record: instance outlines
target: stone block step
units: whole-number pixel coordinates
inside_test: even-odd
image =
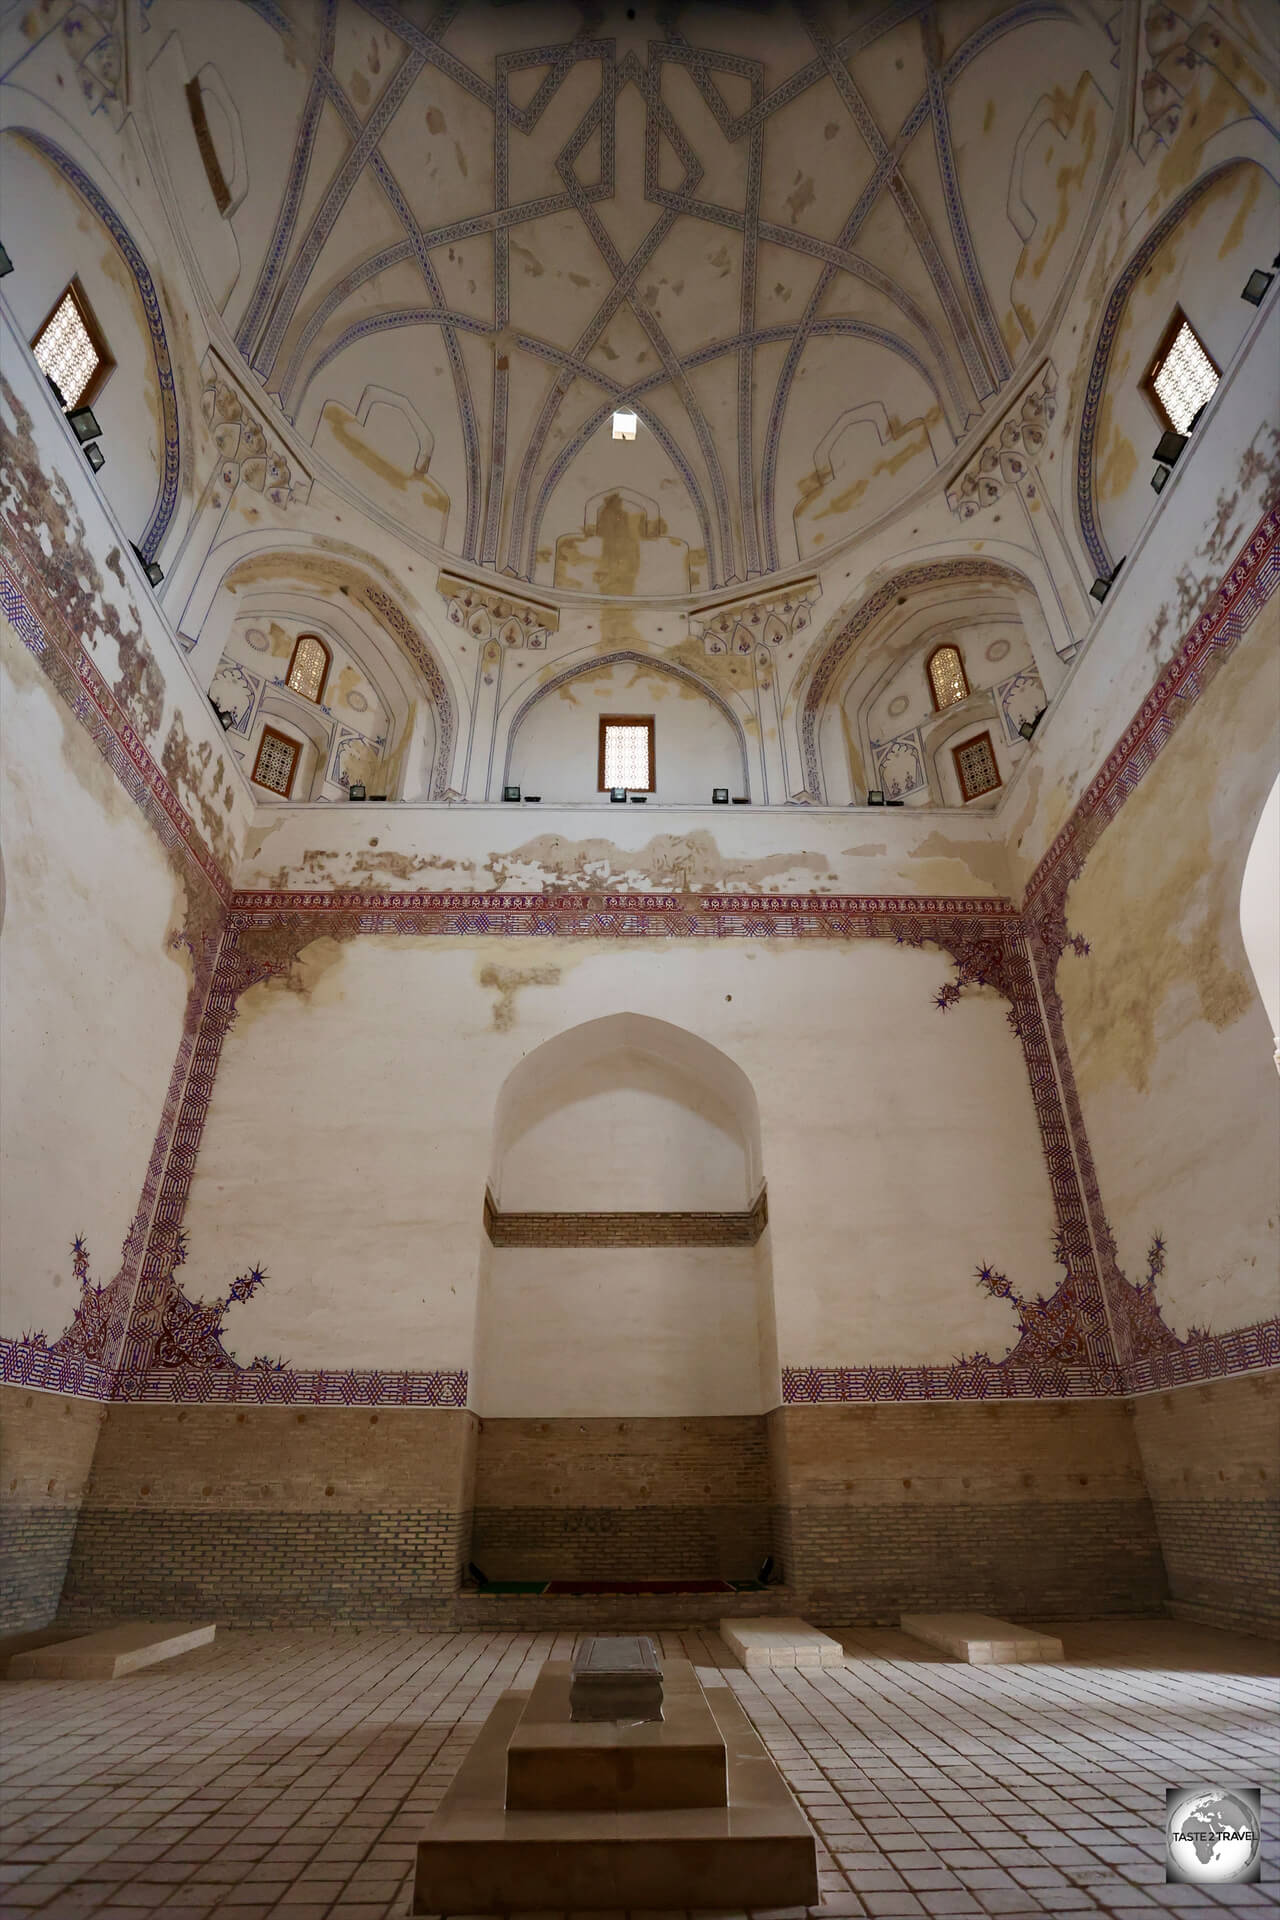
[[[173,1658],[214,1640],[215,1625],[182,1623],[129,1623],[19,1652],[9,1658],[8,1679],[113,1679]]]
[[[9,1663],[13,1657],[34,1650],[56,1645],[82,1636],[88,1629],[81,1627],[49,1625],[42,1628],[0,1636],[0,1678],[7,1678]]]
[[[941,1613],[937,1614],[902,1614],[899,1625],[904,1633],[970,1664],[1006,1664],[1062,1660],[1064,1654],[1061,1640],[1028,1627],[976,1613]]]
[[[789,1616],[769,1616],[758,1618],[736,1616],[721,1619],[719,1625],[721,1636],[747,1669],[760,1668],[828,1667],[844,1665],[845,1657],[842,1644],[801,1618]]]

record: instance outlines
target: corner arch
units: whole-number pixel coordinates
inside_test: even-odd
[[[28,126],[7,126],[4,131],[23,140],[57,169],[107,231],[133,278],[142,304],[150,338],[161,400],[163,443],[160,481],[153,508],[136,546],[147,561],[154,559],[173,518],[178,501],[181,461],[178,409],[173,370],[160,300],[143,256],[121,216],[88,174],[58,145],[46,135]]]

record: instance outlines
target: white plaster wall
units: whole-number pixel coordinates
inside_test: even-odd
[[[736,1415],[762,1411],[754,1250],[717,1248],[520,1249],[491,1249],[487,1282],[480,1297],[474,1406],[488,1417]]]
[[[482,1201],[499,1094],[514,1064],[544,1041],[595,1017],[629,1011],[680,1024],[728,1054],[747,1074],[759,1098],[781,1362],[929,1361],[982,1347],[1001,1355],[1015,1336],[1012,1310],[978,1293],[972,1269],[990,1259],[1025,1293],[1050,1292],[1060,1275],[1049,1254],[1054,1220],[1026,1074],[1001,1001],[977,994],[943,1016],[931,998],[951,970],[943,955],[881,943],[681,942],[575,943],[377,936],[307,948],[290,982],[251,989],[226,1040],[187,1214],[191,1245],[186,1290],[213,1296],[256,1259],[268,1269],[268,1286],[231,1316],[230,1340],[240,1357],[279,1352],[298,1365],[472,1366]],[[560,1356],[567,1383],[579,1379],[577,1354],[568,1345]]]
[[[1278,1046],[1280,1050],[1280,778],[1273,786],[1256,827],[1246,863],[1240,903],[1241,930],[1249,963]]]
[[[0,841],[4,862],[4,915],[0,943],[0,1182],[0,1329],[7,1338],[41,1330],[51,1342],[66,1329],[78,1299],[69,1246],[78,1232],[87,1238],[94,1281],[114,1278],[140,1193],[182,1030],[188,980],[184,957],[168,944],[182,923],[184,892],[152,832],[76,721],[66,712],[8,622],[2,620],[2,707],[8,747],[0,766]]]
[[[750,790],[744,787],[740,741],[724,712],[687,681],[634,661],[586,671],[544,696],[530,708],[510,742],[508,782],[551,802],[599,800],[599,719],[611,716],[651,715],[654,719],[655,800],[681,804],[709,802],[714,786],[727,786],[732,797]]]
[[[732,1113],[715,1095],[692,1080],[681,1080],[666,1064],[633,1051],[594,1060],[561,1080],[548,1082],[508,1143],[497,1174],[495,1198],[506,1211],[741,1210],[749,1199],[745,1147]]]

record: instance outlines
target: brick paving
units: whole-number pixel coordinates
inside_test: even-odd
[[[722,1668],[819,1833],[822,1905],[789,1916],[1111,1915],[1280,1911],[1275,1828],[1280,1750],[1280,1647],[1206,1628],[1155,1620],[1056,1626],[1068,1653],[1062,1666],[967,1668],[885,1629],[844,1633],[849,1666],[820,1672],[745,1675],[714,1632],[687,1629],[658,1636],[701,1668]],[[499,1692],[530,1684],[543,1659],[571,1651],[573,1634],[343,1630],[221,1633],[215,1643],[167,1666],[112,1683],[8,1683],[0,1687],[0,1781],[4,1795],[0,1914],[212,1916],[397,1920],[408,1913],[414,1844]],[[1263,1884],[1215,1891],[1163,1884],[1164,1788],[1204,1781],[1262,1785],[1269,1834]]]

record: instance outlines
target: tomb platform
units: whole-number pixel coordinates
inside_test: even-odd
[[[547,1662],[531,1692],[506,1692],[494,1708],[418,1845],[413,1914],[449,1914],[626,1909],[798,1906],[818,1899],[815,1839],[807,1821],[727,1684],[704,1686],[689,1661],[663,1662],[661,1718],[574,1719],[574,1671],[568,1662]]]
[[[159,1623],[130,1623],[43,1644],[10,1655],[5,1675],[9,1679],[114,1679],[175,1657],[214,1640],[215,1624]]]
[[[900,1618],[901,1631],[970,1664],[1007,1664],[1063,1660],[1062,1640],[1027,1626],[1022,1626],[981,1614],[945,1613],[941,1614],[903,1614]]]
[[[840,1666],[846,1663],[842,1644],[801,1618],[790,1616],[768,1616],[760,1618],[723,1618],[719,1623],[720,1635],[748,1670]]]

